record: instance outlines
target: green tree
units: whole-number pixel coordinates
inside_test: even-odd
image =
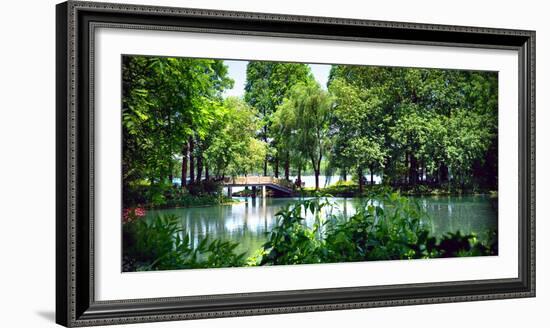
[[[259,125],[256,110],[238,98],[230,97],[225,100],[220,110],[222,114],[215,122],[209,136],[210,141],[209,146],[205,151],[205,155],[208,164],[213,170],[215,176],[223,178],[227,174],[232,175],[247,174],[258,169],[265,158],[266,148],[265,143],[254,138]]]
[[[221,101],[222,91],[232,85],[233,81],[227,77],[227,68],[220,60],[134,56],[124,56],[122,65],[123,79],[122,119],[123,123],[123,178],[125,190],[146,180],[150,186],[150,197],[161,202],[163,187],[171,184],[179,153],[182,158],[182,187],[186,180],[188,149],[193,147],[196,139],[202,140],[207,134],[212,121],[218,116],[215,112],[216,106],[212,106],[212,102]],[[189,156],[192,164],[194,159]],[[194,168],[190,170],[194,175]]]
[[[262,127],[258,137],[267,144],[269,144],[270,151],[266,153],[263,170],[263,174],[267,176],[269,157],[266,155],[271,154],[274,168],[274,173],[278,178],[279,172],[279,165],[280,157],[284,157],[286,171],[288,171],[289,161],[289,154],[284,151],[277,151],[279,148],[277,144],[273,142],[273,138],[271,129],[272,117],[279,106],[287,95],[289,91],[295,84],[313,80],[309,66],[305,64],[258,61],[250,61],[247,67],[244,99],[248,104],[257,109]]]
[[[277,123],[278,126],[285,125],[290,131],[286,133],[290,140],[288,144],[298,152],[301,156],[309,159],[313,169],[315,177],[315,189],[319,190],[319,177],[321,169],[321,162],[329,147],[330,142],[329,133],[329,127],[331,115],[332,104],[332,100],[328,93],[321,88],[318,83],[314,82],[296,84],[290,91],[288,96],[280,107],[285,112],[289,112],[288,119],[285,123]],[[278,117],[278,122],[282,118]]]
[[[367,168],[370,172],[372,185],[374,171],[383,168],[386,154],[384,147],[384,134],[380,124],[382,112],[381,107],[381,102],[376,93],[350,84],[341,79],[332,79],[329,89],[335,100],[331,131],[334,142],[331,151],[331,161],[333,167],[338,167],[344,171],[351,169],[356,171],[359,182],[359,190],[363,191],[364,173]]]
[[[447,160],[449,166],[452,174],[455,178],[456,182],[463,188],[466,183],[472,183],[474,163],[483,157],[489,149],[491,142],[491,134],[485,127],[486,122],[480,115],[466,110],[458,110],[453,112],[453,115],[449,121],[448,138],[446,150]]]
[[[384,177],[385,183],[414,185],[420,183],[443,184],[450,178],[464,187],[480,184],[496,189],[497,164],[496,151],[497,145],[498,101],[498,83],[496,74],[489,72],[387,67],[374,67],[343,65],[334,65],[331,71],[328,88],[335,95],[336,108],[332,130],[335,142],[331,154],[331,165],[345,170],[354,161],[346,155],[353,153],[350,143],[355,132],[363,138],[367,137],[370,153],[377,147],[384,153],[384,162],[376,168]],[[475,151],[458,140],[471,139]],[[380,156],[369,157],[376,163]],[[459,139],[457,133],[465,134]]]

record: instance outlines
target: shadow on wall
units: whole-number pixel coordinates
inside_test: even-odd
[[[50,311],[46,310],[44,311],[37,311],[36,314],[46,320],[51,322],[55,322],[55,313],[54,311]]]

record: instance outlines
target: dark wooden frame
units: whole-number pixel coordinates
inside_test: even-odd
[[[188,319],[313,311],[511,298],[535,296],[535,32],[531,31],[330,18],[220,11],[69,1],[57,5],[56,108],[57,139],[56,144],[56,209],[57,213],[56,238],[56,322],[66,326],[83,326]],[[299,290],[154,299],[135,299],[111,301],[95,301],[94,296],[94,222],[93,125],[94,121],[93,84],[93,43],[94,31],[96,27],[172,30],[287,37],[398,43],[414,45],[436,45],[516,50],[519,55],[519,105],[519,195],[519,277],[512,279],[497,279],[364,287]]]

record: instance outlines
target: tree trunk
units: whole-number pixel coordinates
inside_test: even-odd
[[[284,166],[285,174],[285,178],[286,180],[290,180],[290,157],[288,153],[287,152]]]
[[[196,180],[199,184],[200,183],[202,179],[203,163],[203,159],[202,154],[199,154],[197,157],[197,173]]]
[[[317,169],[314,170],[315,174],[315,190],[319,191],[319,170]]]
[[[358,168],[357,172],[358,176],[359,188],[359,192],[362,193],[364,189],[364,181],[363,172],[362,168]]]
[[[302,185],[301,180],[301,170],[302,168],[300,163],[298,167],[297,178],[297,183],[299,187],[300,189]]]
[[[277,154],[277,157],[275,159],[274,172],[275,178],[278,178],[279,176],[279,157]]]
[[[172,159],[170,157],[168,169],[169,170],[168,179],[171,185],[173,184],[173,178],[174,164]]]
[[[418,163],[414,155],[412,154],[410,154],[410,160],[409,179],[409,184],[412,184],[410,185],[414,186],[417,184],[418,178],[418,172],[417,167]]]
[[[343,181],[347,181],[347,171],[346,169],[342,169],[342,175]]]
[[[448,182],[448,170],[447,166],[443,163],[442,163],[439,168],[438,180],[439,180],[438,182],[440,185],[444,183]]]
[[[207,180],[208,181],[210,177],[209,175],[209,171],[208,164],[205,164],[205,180]]]
[[[311,160],[312,166],[314,170],[315,178],[315,190],[319,190],[319,181],[320,169],[320,165],[322,157],[320,155],[317,162],[313,156],[312,155]]]
[[[268,157],[267,152],[265,157],[264,164],[264,176],[267,176],[267,171]],[[263,128],[264,135],[263,136],[263,140],[267,145],[268,140],[267,139],[267,123]],[[264,108],[263,114],[265,118],[266,113]]]
[[[408,151],[405,155],[405,168],[409,169],[409,154]],[[407,185],[408,184],[410,183],[409,176],[408,171],[405,177],[405,181]]]
[[[370,184],[373,185],[374,183],[373,177],[373,173],[374,169],[372,165],[370,168]]]
[[[189,144],[185,143],[182,147],[182,153],[181,180],[181,184],[182,190],[186,185],[187,181],[187,174],[188,154],[188,145]]]
[[[195,181],[195,170],[194,151],[194,142],[193,137],[190,137],[189,140],[189,172],[190,184],[193,184]]]

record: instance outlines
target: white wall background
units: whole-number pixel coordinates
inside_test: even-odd
[[[0,327],[54,327],[55,193],[55,113],[54,109],[55,51],[55,0],[30,0],[3,2],[0,13],[0,180]],[[546,141],[550,136],[548,128],[550,97],[545,91],[550,88],[550,46],[550,26],[544,1],[483,1],[475,0],[449,1],[409,1],[405,0],[365,1],[339,0],[335,1],[295,0],[262,1],[252,0],[163,0],[159,1],[119,0],[121,2],[232,10],[417,22],[526,29],[537,30],[537,83],[538,89],[537,138],[539,146],[537,156],[538,177],[537,214],[537,299],[524,299],[401,307],[237,318],[133,325],[130,327],[293,327],[297,326],[338,327],[353,325],[384,327],[402,326],[413,327],[465,327],[516,327],[520,326],[545,327],[548,321],[547,312],[550,305],[549,264],[549,242],[545,237],[550,227],[545,201],[550,195],[545,186],[548,182],[549,155]]]

